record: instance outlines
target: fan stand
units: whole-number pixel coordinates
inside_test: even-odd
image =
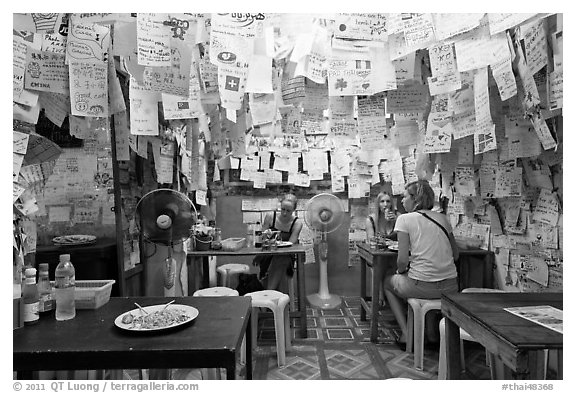
[[[164,261],[163,272],[163,282],[164,296],[174,296],[176,291],[175,285],[177,261],[172,257],[173,249],[174,245],[171,240],[167,247],[167,256]],[[160,215],[156,222],[159,228],[164,229],[169,229],[170,233],[170,240],[172,237],[172,221],[169,216],[165,215]]]
[[[338,295],[329,293],[328,283],[327,260],[328,246],[326,236],[327,238],[326,232],[322,230],[321,239],[319,245],[320,267],[319,288],[319,292],[314,294],[308,295],[307,299],[310,304],[321,309],[333,309],[339,307],[341,304],[341,297]]]

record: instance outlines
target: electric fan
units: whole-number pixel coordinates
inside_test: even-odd
[[[318,250],[320,258],[320,280],[318,293],[307,296],[309,303],[322,309],[331,309],[337,307],[341,304],[341,298],[337,295],[329,293],[327,274],[327,257],[328,251],[327,234],[333,232],[339,228],[343,221],[343,215],[344,211],[340,199],[333,195],[328,193],[321,193],[310,199],[306,206],[305,215],[305,221],[308,226],[315,231],[320,231],[321,237]]]
[[[191,236],[191,230],[197,219],[197,212],[191,200],[183,193],[170,189],[156,189],[145,194],[139,201],[136,207],[136,222],[144,239],[156,245],[168,246],[168,255],[164,262],[164,290],[169,292],[174,286],[175,282],[177,261],[172,257],[173,246],[182,243]]]

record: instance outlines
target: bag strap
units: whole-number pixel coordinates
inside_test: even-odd
[[[440,227],[440,229],[444,232],[450,243],[450,238],[448,233],[446,229],[442,225],[432,218],[423,212],[419,211],[416,212],[418,213],[425,217],[436,224],[436,225]]]

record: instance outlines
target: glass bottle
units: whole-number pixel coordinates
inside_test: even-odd
[[[39,297],[38,290],[36,282],[36,268],[27,268],[25,271],[25,283],[23,288],[23,292],[22,296],[24,305],[24,315],[23,320],[25,325],[33,324],[38,322],[39,318]]]
[[[56,320],[61,321],[74,318],[76,314],[75,305],[75,270],[70,260],[70,254],[62,254],[60,257],[60,261],[55,270],[55,293],[54,291],[56,302]]]
[[[39,304],[39,313],[42,315],[47,314],[53,311],[55,307],[55,304],[52,287],[49,280],[49,267],[47,263],[42,263],[39,265],[39,269],[38,290],[40,299]]]
[[[257,248],[262,246],[262,226],[258,220],[255,225],[254,233],[254,237],[255,247]]]
[[[211,244],[211,248],[214,250],[218,250],[222,248],[221,237],[221,228],[214,228],[214,233],[213,238]]]

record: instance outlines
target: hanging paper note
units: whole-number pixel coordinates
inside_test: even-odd
[[[33,108],[38,103],[38,94],[24,89],[24,76],[27,63],[26,59],[26,55],[29,43],[19,36],[13,34],[13,101]]]
[[[492,35],[502,32],[508,29],[520,24],[526,20],[536,15],[536,13],[488,13],[488,17],[490,33]]]
[[[551,134],[545,119],[542,116],[539,110],[535,115],[530,117],[530,119],[534,127],[534,129],[544,149],[546,150],[554,148],[558,145]]]
[[[28,48],[26,59],[27,63],[25,77],[25,88],[28,89],[65,94],[69,94],[69,83],[68,68],[65,63],[65,55],[54,53],[38,51],[32,48]]]
[[[496,198],[500,198],[510,196],[520,196],[522,188],[522,167],[498,167],[496,171],[496,178],[494,195]]]
[[[545,19],[540,19],[525,26],[522,27],[523,38],[527,65],[531,73],[534,74],[548,64],[548,49]]]
[[[69,65],[70,87],[71,113],[76,116],[100,117],[104,117],[108,116],[108,85],[107,64],[103,63],[92,63],[71,61]]]
[[[438,40],[444,40],[447,38],[467,32],[479,26],[480,21],[484,15],[483,13],[432,13],[435,27],[435,35]]]
[[[335,24],[334,37],[359,40],[380,41],[388,41],[388,35],[386,27],[386,15],[384,14],[356,13],[338,13],[335,18]]]
[[[538,198],[532,219],[549,225],[557,225],[559,214],[559,206],[558,202],[557,195],[551,191],[544,188],[540,190],[540,194]]]
[[[240,67],[222,66],[218,68],[218,80],[219,92],[221,99],[221,105],[225,108],[232,110],[239,110],[242,106],[243,98],[245,90],[246,80],[248,71],[248,67]]]
[[[167,14],[157,13],[137,13],[137,38],[138,64],[148,66],[170,66],[171,62],[170,39],[171,33],[169,25],[162,23],[168,20]]]
[[[66,47],[66,63],[77,62],[84,62],[104,64],[109,59],[108,52],[110,44],[110,27],[93,23],[81,23],[72,17],[68,33]]]
[[[514,75],[512,69],[511,59],[505,59],[505,60],[491,65],[492,74],[497,84],[501,100],[505,101],[517,94],[517,89],[516,80]]]
[[[424,112],[428,100],[429,94],[427,86],[419,84],[414,84],[407,86],[401,86],[396,90],[389,91],[387,94],[387,105],[386,109],[387,113],[399,113],[420,112]]]
[[[144,90],[142,86],[140,86],[134,78],[130,78],[130,90],[129,94],[130,100],[130,133],[133,135],[158,135],[158,116],[157,93]]]
[[[143,79],[144,85],[148,90],[181,96],[188,96],[189,92],[192,55],[190,48],[183,43],[175,42],[170,49],[171,61],[168,66],[157,66],[153,67],[149,66],[145,67],[143,74]]]

